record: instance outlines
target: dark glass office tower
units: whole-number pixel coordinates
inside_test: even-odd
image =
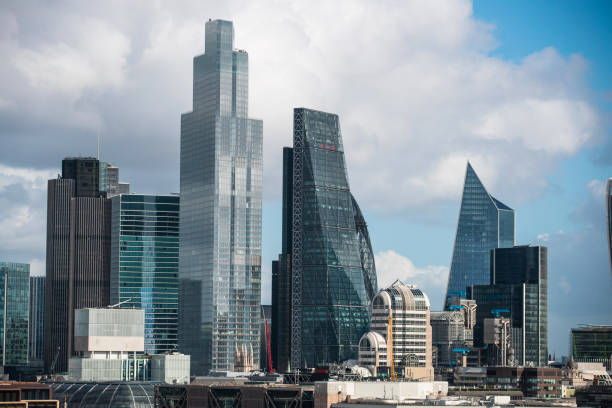
[[[30,362],[34,361],[38,361],[42,362],[43,358],[44,319],[45,311],[45,276],[35,276],[30,278],[30,306],[29,323],[30,331],[29,335],[30,339],[30,343],[29,347],[30,351],[29,356]]]
[[[491,251],[491,285],[476,285],[471,288],[471,295],[478,305],[477,312],[477,323],[474,330],[475,343],[478,347],[483,345],[483,322],[485,318],[490,318],[498,315],[511,318],[512,328],[512,343],[518,363],[524,365],[532,363],[537,366],[545,366],[548,360],[547,337],[548,329],[547,248],[539,246],[517,246],[512,248],[499,248]]]
[[[0,357],[3,366],[26,366],[28,362],[29,340],[29,332],[30,268],[29,264],[6,262],[0,262],[0,349],[2,353]]]
[[[490,251],[495,248],[514,247],[515,239],[515,214],[513,210],[489,194],[468,161],[461,205],[446,294],[445,307],[447,308],[453,297],[465,297],[467,287],[474,285],[485,285],[490,283]]]
[[[74,309],[93,307],[104,307],[109,305],[111,208],[111,202],[99,190],[99,164],[96,159],[71,158],[63,161],[62,166],[65,171],[60,178],[48,181],[45,310],[44,358],[46,371],[50,370],[53,363],[58,358],[52,371],[65,373],[68,369],[68,361],[73,352]]]
[[[290,259],[291,309],[291,368],[309,367],[357,358],[359,338],[369,329],[369,304],[377,290],[374,260],[365,223],[349,188],[338,115],[301,108],[294,111],[294,146],[291,154],[285,153],[285,166],[283,232],[283,253],[279,259]],[[290,272],[279,261],[278,274]],[[282,286],[290,277],[279,277]],[[293,175],[290,184],[287,174]]]
[[[612,359],[612,326],[586,326],[571,329],[570,350],[570,354],[574,357],[575,361],[582,362],[600,362],[604,364],[609,371],[611,369]]]
[[[211,370],[232,370],[234,366],[234,349],[244,345],[253,349],[255,365],[259,366],[261,261],[262,149],[263,121],[248,118],[248,53],[234,49],[234,32],[232,22],[220,20],[206,22],[205,53],[194,58],[193,99],[193,111],[182,115],[180,171],[181,205],[179,342],[181,351],[191,355],[192,375],[202,375]]]
[[[112,197],[112,217],[110,303],[115,304],[122,302],[121,307],[143,309],[145,313],[145,352],[151,354],[160,354],[166,352],[176,351],[178,331],[178,275],[179,253],[179,197],[171,195],[166,196],[142,195],[132,194],[126,196],[122,194]]]

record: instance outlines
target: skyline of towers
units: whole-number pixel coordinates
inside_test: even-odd
[[[157,195],[122,194],[112,197],[112,217],[110,289],[110,304],[122,303],[121,308],[140,308],[145,311],[144,332],[144,351],[149,354],[158,354],[177,351],[178,341],[178,273],[179,251],[179,197],[175,195]]]
[[[181,201],[180,220],[180,292],[179,343],[181,351],[191,355],[192,375],[205,375],[211,370],[232,370],[234,365],[234,349],[248,344],[254,351],[254,364],[259,366],[261,264],[262,177],[263,121],[248,118],[248,53],[234,49],[234,33],[232,21],[210,20],[205,24],[205,53],[194,58],[193,73],[193,111],[181,115],[180,182]]]
[[[453,297],[465,298],[467,287],[474,285],[486,285],[490,283],[490,250],[497,248],[512,247],[515,243],[515,211],[490,195],[468,161],[467,167],[450,269],[444,306],[447,310]]]
[[[340,362],[357,357],[359,339],[369,328],[369,304],[378,289],[373,255],[366,225],[360,210],[350,191],[338,115],[304,108],[295,108],[293,148],[284,148],[282,253],[273,265],[275,280],[272,297],[273,307],[274,332],[285,343],[276,342],[274,354],[282,369],[289,365],[293,368],[312,367],[321,364]]]

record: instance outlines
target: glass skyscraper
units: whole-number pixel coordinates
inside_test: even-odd
[[[30,341],[30,352],[29,356],[30,362],[43,360],[44,319],[45,311],[45,285],[46,278],[43,276],[34,276],[30,278],[30,304],[29,325],[30,331],[29,335]]]
[[[515,246],[515,214],[513,210],[489,194],[474,171],[470,163],[468,161],[461,205],[446,294],[445,307],[449,306],[451,298],[456,297],[466,298],[466,288],[473,285],[489,285],[490,281],[490,251],[495,248],[503,248]]]
[[[290,296],[273,292],[273,314],[275,334],[285,337],[280,331],[290,331],[290,359],[282,355],[288,350],[277,347],[277,359],[281,362],[289,360],[292,368],[309,367],[357,358],[359,340],[369,327],[369,303],[378,290],[373,254],[364,218],[349,189],[338,115],[298,107],[294,112],[294,146],[292,150],[284,148],[283,206],[283,251],[275,268],[277,283],[275,289],[291,286]]]
[[[248,53],[234,49],[234,33],[232,21],[208,20],[205,29],[205,53],[194,58],[193,97],[193,111],[182,115],[181,122],[180,184],[181,198],[180,223],[180,297],[179,342],[181,351],[191,355],[192,374],[201,375],[211,370],[232,370],[234,366],[234,349],[243,345],[253,349],[255,365],[259,366],[261,265],[262,146],[263,138],[263,121],[248,119]]]
[[[29,317],[30,295],[30,264],[0,262],[0,317],[0,337],[1,361],[3,366],[24,366],[28,364],[29,344]]]
[[[144,309],[145,313],[145,353],[158,354],[176,350],[178,331],[178,276],[179,254],[179,196],[168,196],[125,194],[112,197],[111,268],[110,288],[112,304],[124,302],[121,307]]]

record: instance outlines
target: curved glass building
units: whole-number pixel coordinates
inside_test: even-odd
[[[468,161],[461,205],[446,294],[445,307],[448,308],[451,299],[455,297],[466,298],[466,288],[473,285],[490,285],[490,251],[495,248],[510,248],[514,246],[515,240],[515,211],[490,195]]]
[[[104,407],[147,408],[155,406],[154,395],[154,387],[155,383],[141,382],[120,382],[98,383],[75,383],[64,382],[60,383],[51,383],[50,385],[53,391],[53,397],[62,403],[66,402],[66,407],[70,408],[87,407],[91,408],[100,407]]]
[[[290,349],[276,346],[273,353],[280,371],[286,371],[290,362],[291,368],[310,367],[357,358],[359,339],[369,328],[369,303],[378,290],[373,253],[365,220],[349,188],[338,115],[298,107],[294,112],[294,148],[284,150],[283,211],[283,253],[273,267],[273,314],[276,335],[290,340]]]

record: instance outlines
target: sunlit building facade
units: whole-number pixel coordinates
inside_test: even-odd
[[[350,191],[338,115],[297,107],[294,111],[294,148],[285,154],[285,171],[284,186],[283,222],[284,252],[280,257],[277,271],[291,276],[279,277],[285,286],[290,281],[291,289],[291,311],[290,360],[292,368],[309,367],[357,358],[359,340],[369,327],[369,304],[378,289],[373,254],[364,218]],[[273,293],[273,311],[276,300]],[[278,325],[284,327],[281,318]]]
[[[208,20],[205,29],[205,53],[194,58],[193,71],[193,111],[181,115],[180,188],[181,196],[179,346],[181,351],[192,356],[192,375],[203,375],[212,370],[234,370],[234,349],[245,346],[254,350],[254,363],[259,366],[261,276],[261,231],[263,122],[248,118],[248,53],[234,48],[234,31],[232,21]]]
[[[469,162],[466,171],[465,181],[454,246],[444,308],[448,308],[453,297],[465,298],[466,294],[466,288],[473,285],[486,285],[490,283],[490,251],[495,248],[503,248],[515,246],[515,211],[490,195],[476,174]]]
[[[178,277],[179,255],[179,195],[154,195],[122,194],[112,197],[111,276],[110,280],[111,296],[110,302],[124,308],[135,308],[144,310],[144,351],[149,354],[159,354],[177,350],[178,331]]]

